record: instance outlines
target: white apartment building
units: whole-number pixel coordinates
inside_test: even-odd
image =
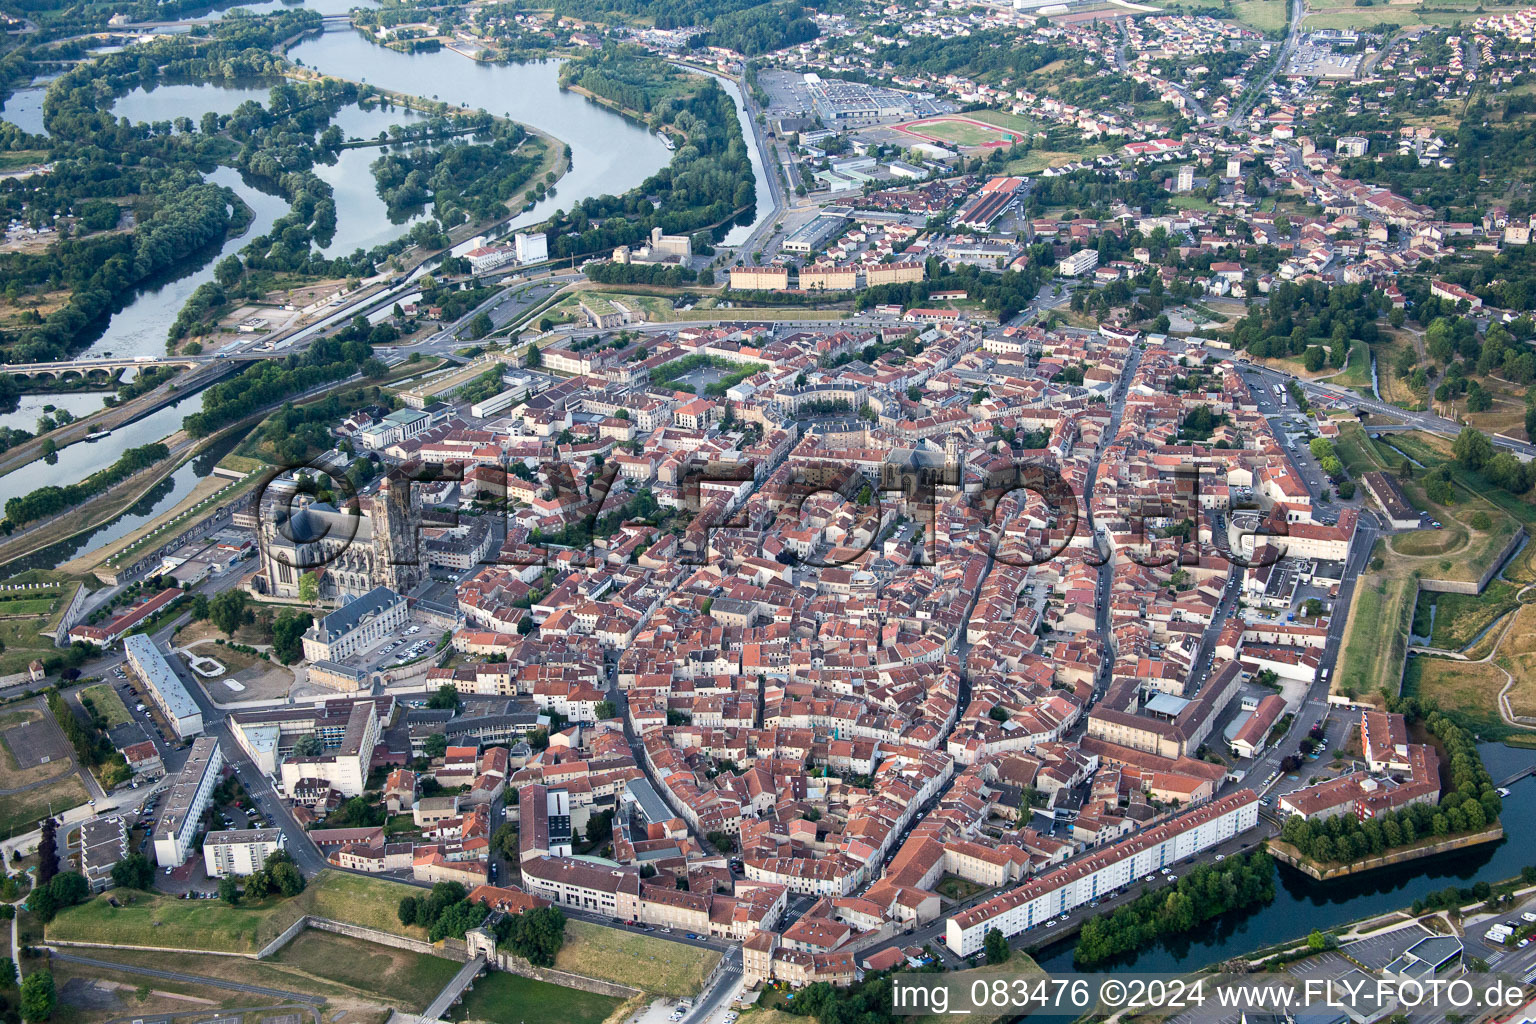
[[[271,853],[285,847],[285,835],[280,829],[249,829],[209,832],[204,836],[203,855],[206,874],[213,879],[228,876],[248,876],[260,870]]]
[[[1021,886],[948,919],[945,944],[960,957],[982,950],[986,933],[994,928],[1011,937],[1087,904],[1108,893],[1129,886],[1138,879],[1193,856],[1257,825],[1259,805],[1257,795],[1251,789],[1243,789],[1038,877]]]
[[[548,259],[547,236],[543,233],[520,233],[514,236],[514,242],[517,261],[521,264],[541,262]]]
[[[124,639],[124,649],[129,667],[172,726],[178,737],[184,740],[203,732],[203,723],[201,710],[167,660],[147,634],[136,634]]]
[[[225,762],[217,738],[205,736],[196,740],[186,763],[169,790],[164,804],[157,817],[153,832],[156,860],[162,867],[179,867],[187,861],[203,814],[207,810]]]
[[[1057,269],[1060,275],[1068,277],[1076,277],[1090,272],[1097,268],[1099,259],[1097,249],[1082,249],[1059,261]]]

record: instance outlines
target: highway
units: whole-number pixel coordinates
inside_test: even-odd
[[[1281,68],[1287,64],[1298,43],[1305,14],[1305,0],[1289,0],[1287,31],[1275,60],[1266,71],[1233,107],[1228,117],[1220,123],[1222,127],[1235,128],[1246,116],[1263,95]]]

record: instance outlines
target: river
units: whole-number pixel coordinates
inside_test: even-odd
[[[103,409],[106,392],[74,392],[25,394],[19,397],[17,408],[10,412],[0,413],[0,427],[22,430],[35,434],[38,419],[44,414],[46,405],[68,411],[77,419]]]
[[[168,333],[182,307],[200,284],[213,280],[215,264],[225,256],[236,252],[253,237],[265,233],[288,208],[285,199],[259,190],[243,181],[238,171],[221,165],[205,177],[211,182],[231,188],[254,213],[253,220],[242,235],[229,237],[219,247],[209,246],[198,256],[138,287],[102,327],[101,332],[82,354],[88,356],[100,356],[109,353],[116,357],[161,356],[165,354]]]
[[[43,106],[47,85],[51,78],[39,78],[31,86],[15,90],[0,106],[0,116],[28,133],[46,135],[43,123]]]
[[[127,449],[162,440],[178,430],[184,417],[201,406],[201,392],[186,395],[148,415],[116,428],[106,437],[93,442],[82,440],[60,449],[53,464],[40,463],[0,476],[0,509],[11,498],[21,496],[49,483],[73,483],[111,465]],[[99,405],[101,395],[90,395]],[[62,396],[46,396],[55,400]]]
[[[91,531],[49,546],[23,558],[7,563],[0,572],[6,578],[31,569],[48,569],[55,568],[81,553],[119,540],[173,508],[191,493],[199,481],[208,477],[219,460],[236,446],[242,438],[237,435],[228,438],[183,465],[157,485],[119,517]]]
[[[556,193],[513,219],[513,225],[536,223],[588,196],[625,193],[668,164],[672,155],[651,132],[576,94],[559,90],[557,60],[504,65],[484,64],[447,50],[409,55],[375,45],[350,28],[309,37],[290,50],[288,56],[297,63],[356,81],[504,116],[550,134],[571,148],[572,166],[556,185]]]
[[[1514,784],[1510,797],[1504,801],[1501,822],[1511,838],[1331,882],[1318,882],[1285,866],[1277,866],[1276,897],[1268,906],[1223,915],[1194,933],[1161,942],[1115,962],[1109,969],[1116,971],[1173,972],[1195,969],[1221,960],[1353,920],[1407,907],[1417,898],[1449,886],[1465,886],[1480,880],[1494,883],[1518,875],[1523,867],[1536,861],[1527,837],[1536,834],[1536,781],[1528,777]],[[1497,781],[1536,761],[1536,752],[1487,742],[1478,749],[1492,777]],[[1070,939],[1042,950],[1037,958],[1042,967],[1053,973],[1073,971],[1073,943]]]
[[[515,218],[514,224],[535,224],[560,208],[592,195],[624,193],[666,165],[672,156],[653,133],[580,96],[558,89],[558,61],[516,65],[482,65],[449,50],[411,56],[373,45],[354,30],[323,33],[301,42],[289,55],[298,62],[341,77],[507,116],[545,132],[571,147],[572,165],[552,196]],[[168,331],[193,290],[212,278],[215,264],[267,230],[287,209],[285,201],[245,183],[237,171],[220,166],[207,179],[233,189],[256,214],[246,231],[137,289],[103,325],[84,355],[153,356],[164,354]],[[424,215],[392,222],[376,191],[369,167],[380,151],[371,147],[343,150],[332,163],[314,169],[335,191],[338,228],[322,252],[333,257],[391,241]],[[207,110],[227,114],[249,99],[266,104],[270,82],[170,83],[129,92],[114,102],[113,113],[137,121],[170,121],[183,116],[198,121]],[[48,475],[51,480],[74,482],[114,462],[126,448],[162,439],[179,427],[181,418],[193,408],[187,397],[94,443],[80,442],[61,450]],[[73,553],[85,543],[104,544],[167,509],[189,492],[198,475],[189,463],[133,512],[82,540],[67,543]],[[335,121],[348,138],[374,138],[391,124],[409,124],[422,116],[401,108],[364,110],[353,105],[340,111]],[[28,131],[42,131],[43,86],[17,91],[0,112]],[[67,406],[75,397],[45,396],[4,420],[31,430],[43,403]],[[0,503],[40,485],[32,473],[13,473],[0,478]],[[337,14],[362,5],[344,0],[312,0],[306,5],[324,14]],[[88,412],[99,405],[100,397],[82,398]],[[265,2],[253,7],[264,12],[276,7]],[[225,16],[213,11],[204,21]]]

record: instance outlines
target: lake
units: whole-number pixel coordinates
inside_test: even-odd
[[[293,61],[348,79],[500,115],[548,133],[572,148],[572,169],[556,183],[557,194],[512,219],[514,225],[537,223],[589,196],[625,193],[668,164],[672,155],[650,131],[577,94],[559,89],[557,60],[505,65],[482,64],[449,50],[409,55],[374,45],[353,29],[311,35],[288,52]]]

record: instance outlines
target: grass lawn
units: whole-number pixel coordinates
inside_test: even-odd
[[[420,895],[421,889],[396,882],[326,869],[312,880],[304,893],[292,899],[273,899],[232,907],[217,901],[182,901],[158,894],[139,894],[134,903],[112,908],[104,895],[59,914],[46,928],[50,940],[108,942],[124,946],[161,946],[194,950],[247,953],[259,950],[305,913],[417,938],[426,938],[423,928],[401,926],[395,913],[403,895]]]
[[[56,598],[16,598],[0,601],[0,615],[13,616],[27,616],[32,617],[46,615],[55,607]]]
[[[1383,400],[1398,407],[1413,411],[1422,411],[1426,405],[1426,395],[1409,387],[1407,378],[1397,375],[1396,364],[1402,350],[1418,351],[1414,336],[1405,330],[1383,327],[1380,334],[1381,341],[1372,347],[1377,359],[1379,391]]]
[[[0,658],[0,675],[25,672],[32,660],[58,655],[51,635],[44,635],[45,631],[55,629],[78,586],[78,580],[65,574],[49,571],[35,570],[20,575],[10,582],[57,583],[60,589],[46,596],[45,592],[35,592],[24,599],[0,602],[0,640],[4,645]],[[49,607],[23,612],[24,608],[34,608],[34,602],[45,600],[45,595]]]
[[[1485,739],[1500,738],[1512,730],[1501,720],[1497,707],[1497,695],[1508,681],[1499,667],[1491,663],[1475,663],[1420,655],[1409,659],[1404,675],[1402,691],[1405,696],[1419,696],[1435,700],[1441,710],[1454,714],[1469,728]]]
[[[82,699],[89,698],[97,714],[105,718],[108,730],[131,720],[127,710],[116,690],[106,684],[97,684],[83,689],[80,694]]]
[[[975,120],[998,126],[1013,132],[1030,133],[1044,129],[1043,124],[1030,118],[999,110],[980,110],[968,112],[965,116]]]
[[[1335,450],[1352,478],[1357,478],[1366,472],[1388,469],[1387,461],[1378,451],[1358,422],[1346,422],[1340,426],[1340,434],[1334,441]]]
[[[1332,683],[1332,691],[1369,697],[1382,688],[1395,695],[1398,691],[1401,666],[1405,656],[1414,603],[1415,580],[1393,560],[1389,560],[1385,541],[1377,540],[1372,557],[1382,557],[1386,563],[1381,571],[1371,570],[1362,575],[1357,583],[1344,635],[1342,651]]]
[[[946,898],[958,902],[962,901],[984,890],[983,886],[955,876],[945,875],[936,887],[936,891]]]
[[[1317,13],[1308,13],[1304,26],[1309,30],[1330,28],[1347,29],[1365,29],[1381,23],[1403,26],[1427,25],[1444,26],[1460,22],[1467,23],[1484,14],[1497,14],[1511,9],[1490,7],[1474,9],[1474,5],[1468,5],[1462,10],[1446,9],[1458,6],[1453,2],[1441,2],[1437,0],[1432,9],[1425,9],[1423,5],[1407,6],[1375,5],[1363,8],[1330,6],[1314,8]]]
[[[51,813],[56,815],[87,802],[89,795],[77,774],[71,774],[67,778],[20,793],[0,797],[0,829],[8,833],[30,831],[38,822]]]
[[[1007,163],[1004,169],[1007,174],[1036,174],[1048,168],[1061,166],[1080,160],[1089,160],[1108,152],[1108,147],[1098,143],[1089,143],[1073,150],[1055,150],[1037,146],[1028,153]]]
[[[364,993],[372,993],[419,1012],[452,980],[462,965],[449,959],[421,954],[308,928],[271,958],[270,962],[321,978],[329,979]]]
[[[1343,386],[1362,389],[1364,394],[1369,394],[1371,381],[1370,366],[1371,348],[1364,342],[1357,339],[1351,343],[1348,359],[1348,365],[1335,377],[1331,378],[1331,382]]]
[[[895,127],[919,137],[929,138],[961,147],[978,147],[990,144],[1017,141],[1020,131],[989,127],[991,119],[984,123],[974,123],[966,117],[944,117],[904,123]]]
[[[1256,30],[1267,34],[1280,32],[1285,28],[1287,21],[1287,0],[1240,0],[1230,5],[1229,9],[1238,21]]]
[[[621,1003],[620,999],[568,988],[495,970],[475,981],[472,989],[452,1012],[454,1020],[490,1021],[494,1024],[522,1024],[527,1021],[558,1021],[562,1024],[600,1024]]]
[[[1519,716],[1536,717],[1536,605],[1528,605],[1521,608],[1502,639],[1497,661],[1515,677],[1515,683],[1508,696],[1513,712]]]
[[[679,997],[695,995],[702,987],[704,979],[721,956],[717,951],[671,941],[652,934],[646,936],[568,918],[564,944],[557,958],[556,967],[573,973],[635,987],[653,995]]]

